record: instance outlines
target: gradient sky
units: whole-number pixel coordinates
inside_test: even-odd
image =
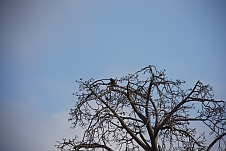
[[[0,85],[0,151],[50,151],[54,150],[55,141],[67,137],[72,137],[80,131],[71,129],[68,121],[70,108],[75,105],[76,98],[71,94],[79,90],[75,80],[82,78],[86,80],[90,78],[97,79],[101,78],[120,77],[129,73],[133,73],[142,68],[149,65],[154,65],[160,70],[166,69],[167,76],[172,79],[181,79],[186,81],[185,88],[191,88],[197,80],[213,86],[216,99],[226,100],[225,86],[226,82],[225,58],[226,52],[226,2],[222,0],[162,0],[158,1],[150,0],[144,1],[130,0],[98,0],[94,1],[80,0],[68,0],[64,1],[54,0],[45,1],[43,0],[37,1],[19,0],[21,1],[1,0],[0,5],[0,70],[1,74]]]

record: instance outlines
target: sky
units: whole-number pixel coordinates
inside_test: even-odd
[[[78,91],[78,85],[74,82],[82,77],[85,81],[91,78],[97,79],[106,78],[119,78],[149,65],[155,65],[158,70],[166,69],[166,75],[171,79],[180,79],[186,81],[185,88],[190,88],[199,80],[206,84],[213,85],[215,99],[226,100],[225,86],[226,82],[225,76],[226,72],[225,68],[226,64],[225,58],[226,54],[226,2],[222,0],[144,0],[140,1],[136,0],[68,0],[64,1],[56,0],[36,0],[32,1],[26,0],[1,0],[0,5],[0,89],[0,151],[53,151],[56,141],[66,138],[72,138],[81,132],[77,129],[70,129],[69,114],[70,109],[74,107],[77,98],[71,94]]]

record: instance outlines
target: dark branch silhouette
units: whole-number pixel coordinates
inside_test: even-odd
[[[164,71],[158,71],[155,66],[148,66],[134,73],[116,80],[112,78],[106,79],[82,81],[82,78],[78,81],[80,93],[75,94],[78,98],[74,109],[71,109],[69,121],[72,121],[73,128],[80,127],[84,128],[84,134],[79,142],[77,136],[72,140],[63,139],[63,142],[58,142],[57,148],[62,149],[74,150],[87,149],[93,149],[102,148],[109,151],[116,150],[142,150],[151,151],[182,150],[191,150],[210,151],[214,145],[218,145],[219,151],[226,150],[226,144],[225,140],[226,132],[226,114],[225,110],[226,106],[225,102],[221,100],[215,100],[213,97],[212,86],[203,84],[199,81],[196,82],[193,88],[184,91],[181,86],[186,82],[179,80],[172,80],[167,78]],[[209,132],[199,132],[197,126],[209,128]],[[210,144],[207,144],[207,137],[212,139]]]
[[[110,85],[115,86],[116,85],[116,81],[114,79],[110,78],[110,82],[107,84]]]

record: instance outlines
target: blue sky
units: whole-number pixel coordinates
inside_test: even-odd
[[[0,1],[0,70],[1,74],[0,85],[0,150],[9,151],[15,150],[22,151],[41,151],[54,150],[55,141],[67,137],[71,137],[79,132],[75,130],[70,130],[70,124],[67,120],[69,111],[75,104],[76,98],[70,94],[78,90],[75,80],[79,79],[120,77],[129,73],[133,73],[143,67],[150,65],[154,65],[160,70],[166,69],[166,73],[170,79],[182,79],[186,81],[185,88],[191,88],[198,79],[213,86],[216,99],[226,99],[225,89],[226,81],[225,77],[226,33],[226,2],[222,0],[176,0],[168,1],[164,0],[156,1],[152,0],[148,1],[125,0],[121,1],[106,1],[102,0],[92,1],[82,0],[52,1],[29,1],[25,0],[17,1]]]

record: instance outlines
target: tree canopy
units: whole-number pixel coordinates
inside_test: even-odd
[[[226,132],[226,114],[225,110],[226,104],[223,100],[215,100],[211,86],[203,84],[201,81],[197,81],[192,88],[185,90],[182,88],[185,81],[179,80],[172,80],[167,77],[164,70],[159,72],[155,66],[150,65],[138,71],[133,74],[129,74],[120,78],[111,78],[95,80],[91,78],[90,80],[84,81],[81,79],[76,81],[79,85],[79,92],[74,94],[78,99],[74,108],[70,112],[70,120],[73,128],[80,127],[84,129],[83,137],[79,139],[77,135],[72,139],[64,139],[55,146],[58,148],[72,150],[89,149],[94,150],[98,148],[103,148],[109,151],[118,150],[138,150],[155,151],[178,150],[201,150],[206,151],[211,150],[213,146],[217,146],[220,151],[226,150],[226,144],[225,140]],[[202,133],[201,128],[206,128]],[[208,138],[211,143],[206,143]]]

